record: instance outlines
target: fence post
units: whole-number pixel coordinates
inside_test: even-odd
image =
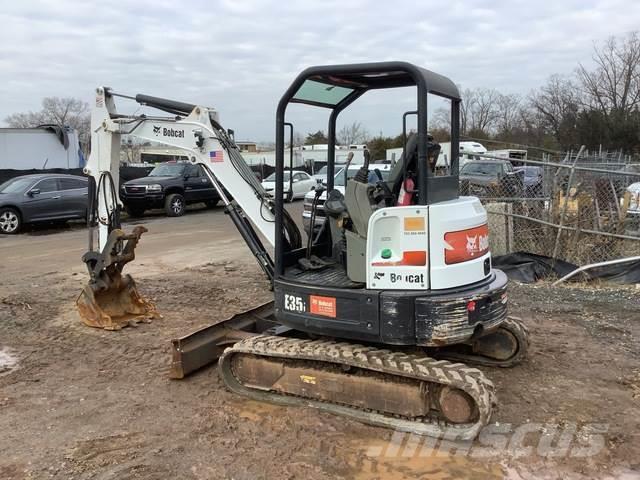
[[[573,162],[570,168],[570,172],[567,184],[566,191],[559,222],[555,242],[553,253],[552,255],[553,263],[557,260],[557,256],[559,248],[559,244],[562,231],[564,224],[568,204],[568,200],[573,179],[575,171],[576,164],[581,155],[585,149],[585,145],[582,145]]]

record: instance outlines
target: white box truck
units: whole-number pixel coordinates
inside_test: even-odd
[[[28,170],[33,169],[52,169],[56,168],[67,169],[82,168],[84,164],[84,157],[81,151],[77,131],[71,129],[49,126],[33,128],[0,128],[0,169]]]

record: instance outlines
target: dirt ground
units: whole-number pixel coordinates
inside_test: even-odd
[[[235,249],[232,233],[230,242],[220,244],[209,260],[186,267],[177,254],[167,255],[157,262],[147,257],[132,269],[142,293],[156,301],[164,319],[114,333],[81,326],[73,303],[85,279],[81,266],[46,266],[52,271],[36,273],[15,265],[21,260],[2,252],[0,307],[0,479],[273,479],[425,479],[640,478],[640,290],[629,288],[560,287],[511,285],[511,313],[522,317],[530,328],[532,345],[529,360],[510,370],[482,369],[496,383],[499,405],[492,418],[497,429],[533,425],[522,446],[534,446],[528,453],[507,448],[491,450],[481,458],[474,454],[481,441],[472,443],[466,456],[462,444],[436,451],[423,447],[415,453],[406,443],[394,454],[394,433],[309,409],[280,407],[248,401],[225,391],[214,368],[207,368],[182,381],[169,380],[166,374],[170,360],[169,340],[271,299],[264,280],[249,254]],[[575,442],[603,439],[602,449],[593,456],[575,458],[568,454],[540,455],[541,433],[550,436],[576,426]],[[593,438],[588,435],[593,423],[607,431]]]

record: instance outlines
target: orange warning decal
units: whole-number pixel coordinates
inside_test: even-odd
[[[332,297],[316,296],[312,295],[309,297],[310,301],[310,313],[329,317],[336,318],[336,298]]]
[[[426,266],[427,260],[426,256],[428,252],[424,251],[404,251],[403,254],[402,265],[419,266]]]
[[[489,235],[487,223],[474,228],[458,231],[446,233],[444,237],[445,245],[445,264],[455,264],[475,259],[484,256],[489,250]]]
[[[425,217],[404,217],[404,231],[425,231]]]

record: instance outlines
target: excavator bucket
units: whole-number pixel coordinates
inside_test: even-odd
[[[133,278],[129,275],[122,275],[123,266],[135,258],[134,250],[142,234],[148,230],[138,225],[130,235],[117,228],[110,233],[106,244],[102,252],[90,251],[83,256],[83,260],[86,264],[91,278],[79,296],[76,303],[82,322],[89,326],[109,330],[118,330],[124,327],[142,322],[148,323],[155,318],[161,318],[152,302],[143,298],[139,293]]]

